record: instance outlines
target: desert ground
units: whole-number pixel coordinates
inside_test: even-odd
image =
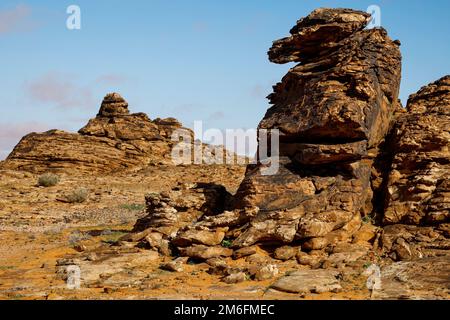
[[[57,186],[45,188],[37,185],[37,176],[29,173],[10,171],[0,171],[1,180],[0,279],[0,299],[369,299],[372,293],[366,286],[367,277],[364,273],[367,264],[373,261],[389,269],[395,266],[400,272],[395,277],[403,274],[403,281],[386,278],[386,295],[402,294],[405,298],[420,297],[448,298],[448,272],[448,259],[440,257],[416,263],[391,263],[374,256],[339,269],[343,290],[337,292],[298,294],[270,289],[274,280],[255,281],[250,279],[237,284],[225,284],[221,276],[208,273],[210,266],[204,262],[193,261],[186,264],[182,272],[169,272],[159,267],[173,258],[159,256],[155,251],[117,243],[121,237],[131,231],[137,219],[145,215],[144,195],[150,192],[159,192],[173,188],[181,181],[185,183],[208,182],[219,182],[225,185],[230,192],[235,192],[245,172],[245,166],[204,165],[200,166],[155,166],[130,174],[123,174],[94,177],[78,176],[63,176]],[[281,275],[307,267],[299,266],[295,260],[281,261],[270,258],[271,248],[260,247],[252,262],[227,258],[228,265],[238,267],[268,261],[277,264]],[[58,270],[68,260],[73,260],[81,266],[82,286],[78,289],[70,289]],[[68,204],[58,200],[66,193],[81,185],[89,188],[89,199],[83,204]],[[420,275],[413,273],[420,269]]]

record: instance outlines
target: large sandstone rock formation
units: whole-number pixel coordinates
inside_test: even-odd
[[[401,58],[398,43],[391,40],[384,29],[363,30],[370,18],[367,13],[344,9],[319,9],[299,21],[291,31],[291,36],[275,42],[269,53],[270,60],[277,63],[298,62],[274,89],[274,93],[269,96],[272,105],[259,125],[259,129],[280,129],[280,171],[274,175],[261,175],[260,165],[250,166],[236,197],[236,207],[260,207],[260,214],[250,219],[249,226],[236,240],[236,245],[245,246],[261,240],[267,240],[267,234],[274,234],[276,240],[288,243],[297,240],[308,241],[307,247],[319,250],[331,242],[346,240],[360,227],[360,217],[371,214],[373,190],[371,183],[371,169],[379,148],[392,124],[399,90],[401,67]]]
[[[229,234],[235,247],[244,247],[260,242],[290,243],[300,239],[308,249],[321,249],[331,242],[351,240],[352,234],[361,227],[361,215],[369,215],[372,209],[371,166],[378,153],[378,148],[391,125],[396,108],[400,79],[400,55],[398,44],[390,39],[383,29],[363,30],[370,18],[367,13],[350,10],[318,9],[309,16],[299,21],[291,32],[292,36],[275,42],[269,53],[270,60],[277,63],[298,62],[275,88],[270,100],[273,105],[259,125],[259,129],[280,129],[280,147],[279,172],[274,175],[261,175],[262,164],[248,166],[246,175],[234,199],[234,211],[224,213],[209,220],[198,221],[198,227],[230,226]],[[175,238],[185,237],[182,229]],[[149,215],[156,214],[149,207]]]
[[[410,96],[407,106],[407,113],[403,114],[398,120],[393,131],[392,144],[391,148],[393,155],[392,166],[387,186],[387,199],[384,222],[388,224],[398,223],[415,224],[433,224],[448,221],[450,216],[450,76],[446,76],[427,86]]]
[[[53,130],[43,133],[32,133],[24,137],[1,165],[2,169],[22,170],[37,173],[48,171],[63,172],[90,173],[94,172],[101,173],[113,172],[118,170],[138,168],[153,163],[167,162],[171,164],[170,151],[172,146],[171,135],[174,130],[182,128],[181,124],[174,118],[150,120],[145,113],[130,114],[127,103],[118,93],[112,93],[105,97],[96,118],[90,120],[88,124],[76,133],[70,133],[58,130]]]
[[[176,189],[170,194],[148,196],[147,217],[137,223],[136,232],[127,240],[140,241],[152,248],[195,258],[209,258],[229,256],[230,252],[219,246],[220,241],[240,252],[251,248],[252,244],[266,244],[278,246],[273,257],[296,256],[299,263],[316,267],[353,261],[365,255],[369,249],[379,250],[394,259],[411,259],[448,249],[449,225],[449,130],[449,76],[422,89],[410,98],[406,112],[398,100],[401,69],[400,43],[390,39],[384,29],[364,29],[370,18],[367,13],[346,9],[318,9],[299,21],[291,31],[291,36],[275,42],[269,52],[269,59],[275,63],[298,62],[274,89],[269,98],[273,105],[260,123],[259,129],[278,129],[280,133],[280,146],[278,163],[279,171],[272,175],[263,175],[262,170],[267,164],[259,163],[250,165],[236,195],[232,197],[216,187]],[[177,205],[181,199],[192,199],[197,197],[194,206]],[[222,210],[211,212],[209,203],[219,203]],[[285,244],[303,250],[297,252]]]
[[[410,96],[407,106],[407,112],[399,116],[398,120],[394,127],[388,149],[391,155],[392,162],[385,188],[385,207],[383,221],[386,225],[382,238],[385,251],[389,253],[392,258],[400,260],[409,260],[427,255],[440,254],[450,248],[450,76],[445,76],[437,81],[422,88],[417,93]]]

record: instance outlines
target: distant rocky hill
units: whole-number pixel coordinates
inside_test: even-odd
[[[195,143],[192,129],[184,128],[177,119],[171,118],[151,120],[145,113],[130,114],[127,102],[117,93],[112,93],[105,96],[97,116],[89,121],[87,125],[80,129],[78,133],[70,133],[58,130],[53,130],[43,133],[31,133],[23,137],[5,161],[0,162],[0,169],[20,170],[38,173],[49,171],[53,172],[76,173],[103,173],[114,172],[118,170],[137,169],[153,164],[172,164],[171,151],[176,141],[172,141],[171,137],[174,130],[181,130],[186,135],[191,137],[191,146]],[[208,157],[213,158],[216,151],[220,149],[224,156],[231,154],[222,147],[202,144],[204,155],[203,161],[208,163]],[[187,160],[191,160],[192,155],[187,155]]]
[[[49,171],[58,172],[90,173],[94,172],[103,173],[144,166],[152,162],[168,162],[172,143],[170,139],[171,133],[182,126],[175,118],[150,120],[145,113],[130,114],[127,103],[118,93],[111,93],[104,98],[97,116],[77,133],[70,133],[58,130],[53,130],[43,133],[32,133],[24,136],[2,165],[2,169],[22,170],[37,173]]]

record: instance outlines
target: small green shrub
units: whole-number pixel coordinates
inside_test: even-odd
[[[78,230],[76,230],[72,232],[71,233],[69,236],[68,241],[71,246],[74,246],[78,244],[79,242],[91,239],[92,237],[87,233],[82,232]]]
[[[232,240],[224,239],[226,240],[223,240],[221,244],[223,246],[221,247],[230,248],[232,245]]]
[[[86,201],[88,197],[89,193],[89,191],[85,188],[81,187],[74,190],[70,194],[66,195],[66,198],[67,202],[72,203],[82,203]]]
[[[54,186],[58,184],[60,180],[59,176],[56,175],[51,173],[46,173],[38,177],[38,184],[39,186],[48,187]]]
[[[13,269],[16,267],[14,266],[0,266],[0,271],[9,270]]]
[[[371,216],[367,215],[362,218],[362,222],[367,224],[371,223],[369,224],[374,224],[375,222],[375,218]]]
[[[128,233],[121,231],[113,230],[110,234],[102,236],[102,242],[105,243],[110,244],[114,244],[118,242],[122,237],[128,234]]]
[[[135,203],[133,204],[124,204],[119,207],[122,209],[123,209],[131,211],[141,211],[145,209],[145,205],[143,204],[139,204]]]

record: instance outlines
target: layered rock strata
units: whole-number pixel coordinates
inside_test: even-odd
[[[440,254],[450,248],[450,76],[446,76],[424,87],[410,97],[406,108],[407,112],[401,115],[395,125],[389,147],[392,157],[392,162],[385,189],[385,207],[383,221],[386,226],[382,238],[385,251],[390,254],[392,258],[399,260],[409,260],[427,255]]]
[[[235,245],[244,246],[269,239],[287,243],[297,240],[304,241],[307,248],[320,250],[329,244],[351,239],[353,233],[359,229],[361,217],[371,215],[373,192],[371,181],[373,164],[379,153],[378,149],[392,124],[397,105],[401,68],[401,57],[398,42],[391,40],[384,29],[364,30],[370,17],[367,13],[344,9],[318,9],[299,21],[291,31],[291,36],[274,42],[269,52],[270,61],[277,63],[298,62],[274,89],[274,93],[269,96],[272,105],[259,125],[260,129],[280,129],[279,173],[272,175],[261,175],[261,165],[249,166],[244,180],[236,196],[236,208],[257,207],[261,210],[257,216],[249,219],[249,226],[236,240]]]
[[[450,76],[446,76],[427,86],[410,96],[407,106],[407,113],[403,114],[398,120],[393,131],[392,144],[391,148],[393,156],[392,165],[387,186],[387,200],[384,218],[384,223],[388,224],[401,223],[418,225],[422,224],[436,224],[449,221],[450,213]]]

